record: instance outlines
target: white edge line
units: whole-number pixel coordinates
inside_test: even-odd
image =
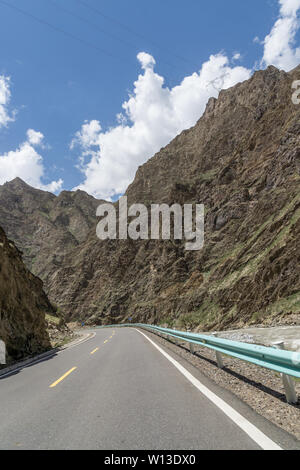
[[[23,366],[20,365],[19,367],[1,375],[0,374],[0,379],[4,378],[8,376],[13,376],[15,372],[16,373],[21,371],[24,369],[40,363],[45,361],[58,355],[68,350],[78,346],[84,343],[89,340],[93,339],[96,335],[95,331],[92,335],[82,339],[76,343],[73,344],[68,347],[68,346],[63,349],[59,351],[53,351],[53,354],[49,354],[49,355],[42,358],[40,358],[36,360],[33,359],[33,361],[23,365]]]
[[[80,345],[92,339],[96,336],[96,334],[98,333],[94,332],[92,333],[86,337],[79,340],[77,342],[71,343],[59,351],[56,353],[59,354],[69,349],[71,349]]]
[[[161,348],[144,333],[137,329],[136,330],[141,334],[163,355],[191,382],[194,386],[235,423],[240,428],[255,442],[264,450],[282,450],[282,448],[274,442],[239,413],[205,386],[189,372],[184,367]]]

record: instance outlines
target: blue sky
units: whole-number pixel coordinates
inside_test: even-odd
[[[0,161],[4,157],[1,184],[11,176],[25,176],[23,162],[18,175],[12,174],[15,160],[8,160],[8,152],[14,152],[27,141],[28,160],[34,165],[34,151],[39,157],[39,166],[44,170],[34,181],[27,177],[28,182],[36,186],[46,185],[53,181],[64,180],[59,188],[68,190],[78,186],[99,197],[113,198],[123,192],[138,166],[185,127],[192,125],[201,114],[208,96],[199,93],[199,107],[189,112],[189,94],[193,92],[188,83],[175,103],[162,93],[165,87],[171,90],[194,73],[198,73],[211,56],[221,53],[228,61],[231,76],[225,88],[248,76],[264,57],[264,45],[256,37],[262,42],[272,30],[279,16],[280,3],[276,0],[218,0],[204,1],[154,0],[150,2],[134,0],[58,0],[5,0],[12,6],[24,10],[28,16],[6,5],[0,0],[0,40],[2,45],[0,59],[0,76],[11,78],[6,84],[12,97],[3,104],[11,120],[0,126]],[[299,0],[281,0],[281,7],[286,9],[280,16],[294,20],[294,29],[287,29],[289,50],[283,54],[293,54],[283,63],[281,68],[290,68],[297,63],[298,20]],[[180,101],[182,108],[175,123],[163,119],[158,127],[147,129],[148,121],[159,115],[160,99],[169,103],[163,103],[162,114],[170,114]],[[137,134],[143,128],[147,144],[140,138],[129,151],[124,135],[135,122]],[[128,101],[130,92],[134,100],[124,114],[127,119],[113,135],[103,136],[107,130],[117,127],[116,115],[122,111],[122,104]],[[31,154],[27,133],[29,128],[43,134],[44,138],[37,139]],[[280,67],[281,63],[273,49],[262,67],[272,61]],[[33,19],[31,15],[67,33],[55,30]],[[142,115],[146,114],[143,107],[154,110],[144,123]],[[134,90],[134,83],[139,75],[143,77],[138,90]],[[138,60],[137,55],[141,52],[149,53]],[[101,155],[101,145],[110,149]],[[102,14],[86,7],[83,3],[95,8]],[[241,58],[232,59],[236,53],[241,53]],[[217,66],[217,72],[225,68],[222,64]],[[158,77],[164,77],[164,85],[160,84]],[[156,103],[152,103],[151,92],[155,97]],[[82,172],[78,167],[80,156]]]

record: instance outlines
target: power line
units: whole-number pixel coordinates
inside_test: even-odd
[[[124,40],[105,30],[101,28],[96,24],[86,19],[67,9],[55,1],[53,0],[47,0],[50,2],[54,5],[59,8],[66,13],[83,22],[95,28],[101,32],[122,43],[126,45],[135,49],[137,49],[135,45]]]
[[[12,9],[13,9],[26,16],[43,25],[45,25],[51,29],[75,40],[81,43],[86,46],[94,49],[101,53],[119,61],[125,61],[125,59],[117,56],[85,40],[78,37],[67,31],[52,24],[47,21],[37,17],[26,11],[16,6],[9,3],[4,0],[0,0],[0,4],[7,6]]]
[[[82,17],[76,13],[67,9],[58,3],[54,0],[47,0],[50,2],[54,5],[59,8],[66,13],[72,16],[78,20],[83,22],[93,27],[103,33],[125,45],[136,50],[137,50],[137,46],[109,32],[108,31],[101,28],[96,24]],[[180,68],[171,63],[164,60],[160,61],[171,67],[175,69],[180,70]]]
[[[93,11],[107,20],[116,24],[130,33],[138,37],[151,43],[156,47],[162,50],[163,49],[169,54],[171,54],[178,59],[183,61],[194,67],[199,67],[195,64],[194,64],[187,59],[177,54],[166,48],[162,48],[159,44],[152,40],[146,37],[140,33],[132,29],[132,28],[121,22],[104,13],[97,8],[87,3],[83,0],[76,0],[78,3]]]

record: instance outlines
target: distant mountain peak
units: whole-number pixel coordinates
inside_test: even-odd
[[[300,252],[299,176],[300,172],[300,107],[292,104],[292,82],[298,79],[298,69],[288,74],[273,67],[263,71],[258,71],[247,81],[222,91],[217,98],[209,101],[205,112],[194,127],[183,132],[137,170],[136,177],[126,192],[129,205],[134,203],[179,205],[201,203],[205,204],[205,244],[202,251],[186,253],[183,245],[174,241],[99,241],[96,235],[96,209],[100,202],[83,192],[63,192],[58,197],[43,191],[21,189],[27,184],[19,180],[10,190],[0,186],[0,223],[23,252],[26,265],[44,280],[47,292],[52,300],[61,307],[69,319],[83,320],[93,324],[111,323],[125,321],[130,317],[137,322],[164,323],[189,329],[215,330],[256,324],[270,324],[274,321],[300,322],[299,296],[300,292],[299,259],[295,254]]]
[[[300,292],[299,260],[295,254],[300,252],[299,174],[300,170],[300,107],[292,104],[292,82],[298,79],[298,69],[288,74],[273,67],[256,72],[249,80],[221,92],[218,98],[209,100],[205,113],[194,127],[183,132],[138,169],[134,180],[127,190],[128,203],[163,204],[180,204],[203,203],[206,209],[205,226],[205,244],[203,250],[193,253],[185,253],[183,245],[172,241],[123,241],[100,242],[94,233],[65,257],[47,286],[54,301],[62,306],[69,318],[87,321],[91,324],[108,324],[128,321],[129,315],[135,322],[160,323],[188,329],[210,330],[223,329],[258,323],[270,324],[274,321],[300,322],[299,296]]]
[[[14,185],[14,186],[16,185],[24,187],[30,187],[26,182],[19,177],[18,177],[14,178],[14,179],[7,182],[5,184],[10,186]]]
[[[71,250],[86,239],[90,231],[96,224],[96,210],[100,202],[88,194],[82,191],[78,192],[62,191],[58,197],[52,193],[34,188],[18,177],[0,186],[0,223],[9,237],[23,253],[24,261],[27,267],[36,275],[47,281],[48,276],[55,270],[67,252]]]

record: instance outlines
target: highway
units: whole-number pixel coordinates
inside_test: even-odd
[[[117,450],[155,449],[162,450],[203,450],[242,449],[295,448],[295,442],[290,436],[266,421],[228,392],[214,386],[196,369],[160,345],[153,336],[133,329],[94,329],[95,336],[87,341],[62,351],[52,357],[0,378],[0,449],[94,449]],[[224,412],[224,400],[228,406]]]

